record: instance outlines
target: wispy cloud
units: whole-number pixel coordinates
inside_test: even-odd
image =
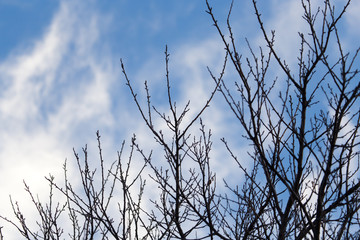
[[[47,184],[43,177],[51,173],[57,176],[62,175],[62,168],[65,158],[72,158],[71,150],[74,145],[86,143],[83,136],[90,133],[93,138],[96,129],[102,126],[110,126],[114,123],[111,111],[110,85],[118,76],[118,71],[114,70],[110,60],[111,56],[101,51],[106,48],[99,38],[102,29],[106,29],[106,17],[99,16],[92,4],[74,1],[62,1],[58,10],[45,32],[31,43],[29,47],[15,50],[7,59],[0,63],[0,76],[2,87],[0,91],[0,120],[1,124],[0,135],[1,146],[0,151],[0,173],[1,179],[0,188],[2,192],[0,200],[1,206],[0,213],[11,217],[8,194],[13,194],[15,199],[23,199],[24,192],[21,179],[26,179],[35,193],[44,193],[44,188]],[[25,213],[29,211],[28,200],[23,203]]]
[[[355,35],[359,35],[360,34],[357,27],[360,20],[360,14],[359,16],[360,6],[360,2],[358,1],[352,1],[350,6],[346,14],[345,15],[346,20],[348,24],[348,31]]]
[[[0,199],[0,214],[11,216],[8,195],[13,194],[15,199],[19,199],[25,211],[30,213],[29,202],[24,199],[22,178],[28,182],[34,192],[47,197],[47,184],[43,177],[51,173],[62,179],[62,165],[66,157],[72,160],[72,146],[78,151],[84,144],[89,143],[90,156],[97,157],[95,133],[96,129],[106,129],[102,132],[104,153],[110,161],[115,160],[122,139],[128,140],[133,131],[138,135],[138,141],[147,151],[158,146],[140,116],[126,89],[119,87],[120,70],[117,58],[124,57],[125,65],[139,95],[139,99],[146,107],[146,97],[143,88],[143,81],[148,79],[154,105],[162,112],[168,111],[166,95],[164,55],[155,46],[158,42],[146,45],[148,41],[158,41],[165,36],[177,38],[172,36],[180,27],[189,26],[194,23],[190,20],[184,25],[179,24],[190,14],[195,5],[180,5],[186,12],[177,11],[179,7],[172,7],[172,12],[163,12],[151,3],[133,11],[130,22],[125,12],[129,9],[121,9],[115,24],[111,21],[113,16],[105,16],[98,12],[93,2],[63,0],[45,32],[26,46],[14,50],[0,65],[0,157],[1,194]],[[218,36],[201,35],[195,37],[197,42],[190,38],[196,36],[190,34],[185,40],[180,37],[175,41],[177,45],[170,45],[170,73],[173,96],[177,103],[178,109],[184,107],[187,101],[191,99],[189,118],[202,107],[214,86],[213,82],[205,66],[209,67],[217,76],[223,63],[224,51]],[[243,154],[251,147],[244,146],[238,124],[221,97],[217,96],[204,116],[206,127],[212,129],[214,144],[211,162],[219,180],[240,171],[219,139],[226,136],[235,153],[246,161],[249,157]],[[272,16],[267,20],[269,29],[276,29],[276,45],[282,58],[294,65],[299,47],[298,31],[304,30],[306,24],[301,18],[302,10],[301,5],[295,1],[288,2],[275,0],[271,6]],[[116,62],[110,51],[106,33],[110,22],[120,29],[120,43],[130,56],[116,56]],[[239,32],[251,32],[259,26],[233,20]],[[256,47],[264,44],[260,31],[254,31],[259,35],[249,41]],[[236,79],[230,63],[226,77],[229,82]],[[157,129],[166,129],[165,123],[159,119],[156,123]],[[163,159],[163,152],[159,149],[153,155],[155,159]],[[191,130],[196,133],[200,126],[196,123]],[[131,63],[137,63],[132,66],[127,66],[127,57]],[[232,178],[233,183],[238,183],[240,178]],[[156,54],[149,57],[144,54]],[[11,235],[5,234],[11,240]],[[152,7],[150,12],[148,6]]]

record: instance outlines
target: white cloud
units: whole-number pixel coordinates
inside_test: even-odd
[[[169,50],[170,55],[169,70],[172,98],[176,103],[178,115],[185,106],[190,99],[189,111],[182,123],[183,129],[192,120],[205,104],[215,86],[207,69],[208,65],[215,76],[219,75],[223,64],[225,52],[223,47],[217,36],[213,36],[196,43],[188,42],[176,48]],[[206,109],[202,117],[207,129],[211,129],[213,135],[212,138],[214,142],[211,154],[211,166],[217,177],[219,190],[223,190],[223,178],[227,179],[231,185],[238,184],[242,178],[238,176],[243,174],[226,149],[220,138],[226,137],[233,149],[234,153],[241,157],[245,167],[251,166],[251,162],[248,156],[243,154],[249,148],[243,146],[241,131],[238,125],[238,122],[234,122],[233,115],[223,99],[217,94],[210,105],[210,108]],[[171,117],[168,105],[165,78],[165,63],[160,64],[158,54],[147,62],[136,77],[139,81],[136,86],[143,86],[140,82],[146,79],[148,82],[150,93],[154,99],[162,99],[154,102],[153,103],[161,113],[167,114]],[[156,143],[152,135],[147,133],[151,131],[145,127],[142,121],[134,131],[141,134],[138,138],[138,143],[147,150],[155,149],[153,157],[154,160],[163,159],[163,153]],[[154,113],[153,120],[156,129],[161,129],[170,143],[172,136],[165,122]],[[192,135],[191,140],[195,135],[198,139],[200,125],[198,120],[189,131]],[[140,103],[146,103],[145,91],[139,91],[138,99]],[[195,163],[187,161],[183,171],[196,167]],[[232,79],[233,75],[227,75],[226,80]],[[165,161],[159,161],[159,164],[166,163]],[[235,179],[228,176],[237,176]]]
[[[25,49],[18,49],[0,64],[0,78],[3,86],[0,92],[0,143],[0,173],[1,179],[0,188],[2,192],[0,199],[0,214],[7,216],[12,216],[8,194],[13,195],[15,200],[19,200],[26,215],[32,211],[23,188],[22,179],[26,179],[34,193],[40,193],[40,196],[46,197],[48,192],[47,183],[44,179],[49,173],[54,174],[61,181],[63,173],[62,168],[65,158],[72,159],[72,147],[78,148],[79,140],[81,145],[85,144],[81,136],[88,133],[95,141],[95,130],[103,126],[111,126],[114,118],[111,114],[110,85],[118,75],[111,64],[110,56],[99,51],[104,47],[99,38],[102,30],[106,28],[106,18],[101,18],[91,4],[73,1],[62,1],[58,11],[42,36],[35,40],[31,46]],[[3,229],[4,235],[10,239],[15,239],[10,226]]]
[[[72,162],[72,147],[78,149],[90,139],[92,140],[88,149],[96,154],[96,143],[94,133],[97,128],[125,129],[128,146],[130,136],[133,131],[138,134],[139,144],[147,150],[156,148],[156,143],[136,109],[134,103],[126,104],[129,112],[113,113],[111,107],[113,94],[122,101],[122,92],[112,89],[115,79],[119,78],[118,65],[111,63],[111,58],[106,51],[102,52],[106,47],[101,37],[108,20],[98,14],[91,4],[74,1],[62,1],[59,10],[48,27],[47,31],[28,48],[18,50],[0,64],[0,80],[4,86],[0,91],[0,143],[0,172],[1,180],[0,214],[11,216],[8,194],[13,194],[15,199],[20,200],[26,210],[29,202],[24,197],[22,179],[28,181],[34,192],[47,196],[47,184],[43,176],[53,173],[61,179],[62,175],[62,165],[66,157]],[[223,46],[216,36],[196,43],[188,43],[170,49],[170,74],[173,93],[179,110],[191,99],[191,110],[188,120],[202,107],[215,84],[206,69],[207,65],[217,76],[223,63]],[[221,97],[212,102],[210,108],[206,110],[204,119],[207,127],[212,129],[214,143],[212,163],[217,174],[218,186],[222,185],[221,179],[236,172],[238,177],[240,171],[218,138],[227,137],[236,154],[247,160],[246,152],[248,147],[244,148],[238,123],[231,122],[232,114]],[[276,14],[269,21],[269,25],[277,30],[276,44],[279,48],[281,57],[289,61],[296,60],[299,46],[298,31],[305,28],[304,22],[301,18],[302,8],[296,0],[271,6]],[[142,89],[144,80],[149,80],[150,90],[156,103],[160,103],[160,110],[167,111],[167,101],[157,101],[166,98],[165,73],[164,58],[157,55],[156,59],[152,58],[141,68],[134,78],[130,75],[136,89]],[[103,135],[103,146],[106,159],[115,160],[120,143],[115,141],[116,137]],[[145,91],[139,90],[139,101],[146,103]],[[163,152],[158,149],[153,159],[163,159]],[[158,128],[166,128],[164,122],[156,121]],[[200,126],[196,123],[192,129],[195,133]],[[154,29],[159,31],[158,22],[154,22]],[[231,179],[235,184],[239,181],[237,177]],[[232,75],[228,75],[227,80],[233,80]],[[151,192],[152,188],[150,182],[148,186]],[[12,239],[11,235],[5,234],[8,238]],[[107,153],[106,148],[113,152]]]
[[[360,35],[359,31],[356,29],[358,29],[358,25],[360,21],[360,17],[359,13],[360,9],[360,2],[358,1],[352,1],[348,9],[345,14],[346,21],[348,25],[348,31],[352,33],[351,34],[355,35],[355,37]]]
[[[284,61],[284,60],[291,66],[297,63],[297,58],[299,51],[300,44],[300,40],[298,32],[302,32],[306,33],[308,31],[306,23],[302,17],[303,13],[303,9],[300,1],[290,1],[274,0],[276,1],[271,1],[268,18],[264,18],[262,19],[264,23],[268,36],[271,37],[271,31],[275,29],[275,48],[279,57]],[[265,46],[265,41],[263,35],[259,27],[257,26],[259,34],[256,41],[256,45]],[[258,3],[259,6],[262,3]]]

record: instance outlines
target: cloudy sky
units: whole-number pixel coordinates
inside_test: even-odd
[[[206,68],[207,66],[216,73],[221,67],[224,55],[223,48],[209,15],[205,13],[206,6],[204,1],[168,1],[162,0],[140,1],[121,0],[117,1],[54,0],[44,1],[0,0],[0,188],[0,215],[11,215],[9,197],[10,193],[25,209],[28,203],[23,185],[24,179],[33,191],[42,195],[47,195],[47,184],[43,177],[51,173],[61,180],[63,163],[67,158],[70,165],[73,160],[72,147],[78,152],[86,144],[96,160],[96,131],[100,130],[106,161],[113,162],[123,140],[129,141],[134,132],[138,135],[139,142],[150,148],[155,146],[129,94],[119,63],[122,58],[129,77],[132,81],[140,99],[144,100],[143,81],[148,80],[154,103],[161,109],[166,109],[164,81],[165,72],[164,51],[167,43],[170,55],[170,75],[174,82],[174,96],[180,106],[190,99],[193,112],[200,108],[213,85]],[[298,51],[297,31],[307,27],[301,17],[302,10],[299,1],[274,0],[259,2],[265,20],[271,29],[276,29],[282,56],[289,59]],[[239,40],[239,46],[246,48],[244,41],[246,36],[254,46],[263,44],[250,1],[240,1],[234,5],[233,25]],[[215,101],[206,113],[209,117],[205,122],[209,128],[213,128],[215,144],[222,137],[237,138],[232,116],[225,108],[224,100],[215,96]],[[359,36],[359,31],[354,31],[359,21],[360,3],[355,1],[344,21],[344,33],[349,47]],[[223,25],[231,0],[213,1],[215,13]],[[216,145],[214,154],[225,156],[225,148]],[[219,176],[229,175],[228,170],[219,170]],[[214,166],[222,164],[215,161]]]

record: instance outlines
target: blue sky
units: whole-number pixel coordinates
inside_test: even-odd
[[[86,144],[96,160],[96,130],[100,130],[106,159],[110,162],[114,161],[123,139],[129,141],[133,133],[137,134],[140,143],[148,150],[156,146],[140,117],[130,96],[120,69],[119,58],[123,59],[128,74],[140,96],[144,97],[143,82],[148,79],[154,103],[166,111],[164,80],[165,73],[164,52],[167,43],[170,54],[170,74],[173,81],[175,97],[180,106],[190,99],[193,112],[201,107],[213,84],[206,70],[207,65],[216,72],[221,68],[224,54],[222,45],[209,16],[206,12],[205,1],[167,1],[163,0],[141,1],[120,0],[114,1],[49,0],[43,1],[0,0],[0,180],[0,214],[10,215],[9,193],[28,211],[22,183],[23,178],[40,197],[47,195],[47,184],[43,177],[52,172],[60,182],[62,175],[62,166],[66,158],[71,164],[74,159],[72,153],[73,146],[78,152]],[[292,58],[298,51],[297,32],[307,27],[301,19],[302,8],[298,1],[273,0],[258,2],[268,25],[277,30],[277,41],[281,55],[294,65],[297,58]],[[229,176],[231,167],[227,169],[220,168],[226,152],[219,140],[223,136],[237,140],[236,126],[221,97],[217,97],[204,117],[208,128],[212,128],[214,133],[214,167],[218,172],[218,178]],[[250,1],[237,1],[234,7],[233,25],[241,46],[245,50],[244,38],[248,37],[253,46],[264,45]],[[360,34],[356,29],[359,21],[360,3],[355,1],[344,21],[345,42],[350,50]],[[213,1],[215,15],[219,16],[220,24],[224,24],[230,1]],[[237,151],[241,152],[247,146],[239,146]]]

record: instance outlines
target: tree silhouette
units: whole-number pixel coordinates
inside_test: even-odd
[[[246,39],[250,55],[243,60],[244,53],[239,52],[241,42],[234,33],[231,23],[232,1],[224,30],[219,23],[210,3],[206,1],[207,11],[224,45],[226,54],[222,70],[218,77],[209,69],[214,86],[207,99],[203,99],[203,107],[189,119],[190,101],[180,109],[172,97],[169,69],[169,53],[165,51],[168,112],[164,113],[152,105],[149,87],[145,81],[146,99],[144,108],[121,61],[121,66],[125,80],[142,119],[164,153],[161,162],[153,158],[152,152],[147,152],[137,143],[135,135],[131,141],[128,157],[124,159],[125,141],[118,155],[118,160],[107,170],[103,160],[99,131],[97,135],[99,158],[99,170],[90,169],[87,148],[83,148],[83,157],[73,151],[81,178],[82,189],[74,189],[67,175],[67,164],[64,165],[65,175],[65,185],[57,184],[51,176],[47,178],[50,184],[49,203],[41,203],[31,192],[29,187],[25,185],[41,219],[36,230],[30,229],[17,203],[11,202],[17,221],[1,217],[15,226],[25,239],[58,239],[66,237],[73,239],[284,239],[356,239],[360,238],[359,145],[360,111],[359,106],[360,91],[358,49],[354,52],[346,52],[342,44],[339,24],[350,4],[349,0],[338,10],[331,1],[325,0],[319,8],[313,6],[311,0],[302,0],[303,18],[308,27],[308,32],[299,33],[300,44],[296,67],[286,62],[277,50],[275,32],[267,29],[263,23],[257,2],[253,0],[253,6],[266,47],[260,49],[258,54]],[[227,139],[221,139],[231,158],[236,162],[242,180],[233,187],[225,181],[226,191],[218,191],[216,187],[220,182],[211,166],[210,155],[212,147],[211,130],[207,129],[201,118],[215,94],[221,94],[241,127],[242,140],[252,147],[248,154],[252,161],[250,168],[243,163],[244,156],[237,156]],[[144,192],[147,180],[157,185],[158,199],[148,199]],[[66,213],[73,229],[69,232],[61,226],[60,216]],[[236,80],[233,86],[224,76],[227,70],[236,72]],[[54,203],[53,190],[66,197],[66,203]],[[135,157],[140,156],[144,162],[141,167],[131,171]],[[161,119],[168,129],[159,129],[154,119]],[[200,133],[195,136],[189,130],[200,125]],[[150,179],[145,176],[144,171],[150,171]]]

